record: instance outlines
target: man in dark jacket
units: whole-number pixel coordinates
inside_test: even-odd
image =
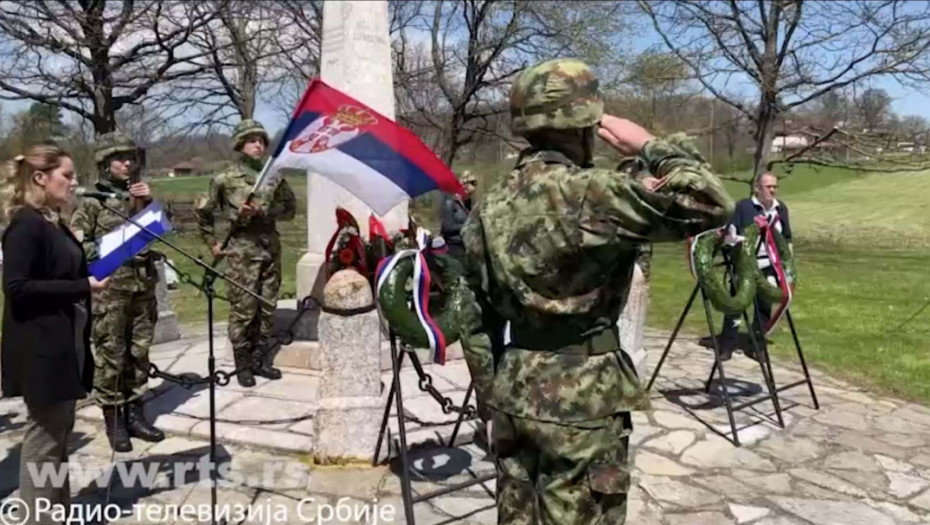
[[[472,208],[472,196],[477,187],[477,178],[467,169],[462,176],[461,181],[466,191],[466,197],[452,196],[445,196],[442,203],[441,216],[441,234],[449,250],[449,255],[459,259],[464,257],[465,252],[460,232]]]
[[[758,177],[754,188],[753,197],[738,202],[733,215],[727,224],[727,228],[735,229],[736,233],[742,235],[746,227],[752,224],[756,216],[764,216],[769,224],[782,234],[791,246],[792,236],[787,205],[776,199],[778,184],[778,177],[770,172],[765,172]],[[721,338],[721,353],[724,360],[729,359],[733,350],[738,347],[738,326],[741,315],[725,315]],[[752,329],[756,335],[756,342],[765,343],[762,330],[771,317],[771,304],[765,301],[761,295],[757,295],[759,310],[754,316]],[[762,272],[771,282],[775,277],[775,272],[771,265],[764,242],[757,251],[757,263]],[[751,350],[747,349],[747,355],[751,356]]]

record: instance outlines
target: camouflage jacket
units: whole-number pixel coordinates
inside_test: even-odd
[[[635,260],[641,243],[679,240],[725,223],[734,206],[731,199],[704,159],[680,135],[649,142],[639,156],[661,183],[653,191],[646,188],[638,177],[604,168],[581,169],[556,151],[524,151],[514,171],[490,190],[461,230],[468,255],[467,288],[456,300],[463,345],[494,355],[495,378],[489,404],[511,415],[552,422],[579,422],[595,420],[615,413],[644,407],[647,398],[628,359],[620,351],[615,327],[627,297]],[[503,348],[503,327],[509,322],[512,343]]]
[[[89,263],[99,258],[97,242],[101,237],[127,223],[126,219],[107,209],[95,198],[86,198],[81,200],[71,218],[71,228],[77,239],[81,241]],[[132,292],[154,292],[158,279],[154,263],[157,253],[148,249],[141,252],[114,272],[110,277],[109,290]],[[108,206],[120,211],[127,217],[132,216],[126,183],[106,179],[95,182],[95,190],[103,192],[116,194],[120,197],[107,199],[103,202]]]
[[[296,197],[283,176],[274,190],[253,196],[253,203],[258,204],[264,210],[263,214],[246,219],[237,219],[239,210],[245,202],[259,175],[260,167],[242,154],[237,163],[229,169],[218,174],[211,180],[208,194],[197,200],[196,211],[201,236],[209,247],[223,239],[217,239],[215,224],[216,218],[236,225],[236,236],[240,239],[268,241],[268,237],[277,237],[275,223],[280,220],[284,221],[293,219],[296,213]]]

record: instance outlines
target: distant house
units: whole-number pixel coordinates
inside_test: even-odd
[[[778,135],[773,140],[771,151],[773,153],[781,153],[790,154],[802,150],[810,145],[810,141],[808,137],[800,135]]]
[[[181,162],[172,166],[168,174],[169,177],[182,176],[193,175],[195,167],[191,162]]]

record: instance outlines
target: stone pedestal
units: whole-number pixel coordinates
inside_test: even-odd
[[[327,1],[323,7],[323,29],[321,51],[321,79],[329,85],[345,93],[390,119],[394,119],[394,108],[391,49],[389,34],[387,1]],[[296,290],[298,299],[311,295],[321,297],[324,281],[325,246],[336,229],[335,209],[339,205],[354,215],[362,230],[362,237],[367,239],[370,210],[364,203],[330,180],[308,172],[307,191],[307,216],[308,228],[307,251],[298,262],[296,272]],[[408,207],[406,201],[380,218],[389,234],[408,227]],[[308,328],[305,332],[311,335],[315,330]]]
[[[159,279],[156,288],[156,296],[158,307],[158,318],[155,327],[153,344],[157,344],[177,340],[181,337],[177,316],[171,309],[170,302],[168,298],[165,265],[163,261],[158,261],[156,264]]]
[[[631,358],[641,380],[645,380],[646,368],[646,351],[644,345],[644,336],[646,316],[648,308],[649,294],[648,284],[640,266],[636,263],[627,301],[618,321],[618,326],[622,348]]]
[[[319,317],[319,364],[321,371],[318,409],[314,418],[315,454],[319,462],[351,462],[372,460],[384,404],[381,380],[381,334],[379,317],[368,282],[354,270],[343,270],[333,275],[323,290],[323,303],[326,310]]]

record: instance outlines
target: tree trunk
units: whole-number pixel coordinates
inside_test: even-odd
[[[93,119],[94,131],[97,136],[114,131],[116,127],[115,116],[116,109],[113,98],[113,81],[110,67],[109,46],[104,37],[103,2],[92,4],[85,14],[85,22],[83,26],[90,49],[92,64],[91,73],[93,80],[93,105],[94,115]]]
[[[454,112],[450,120],[450,127],[446,139],[446,144],[444,150],[445,154],[443,159],[447,166],[451,167],[454,161],[457,151],[461,145],[459,138],[459,132],[464,121],[463,108],[457,108]]]
[[[760,106],[757,121],[756,133],[754,138],[755,142],[755,147],[752,184],[754,184],[759,175],[765,171],[774,138],[778,112],[776,105],[774,93],[764,93]],[[750,195],[752,192],[752,187],[750,187]]]

